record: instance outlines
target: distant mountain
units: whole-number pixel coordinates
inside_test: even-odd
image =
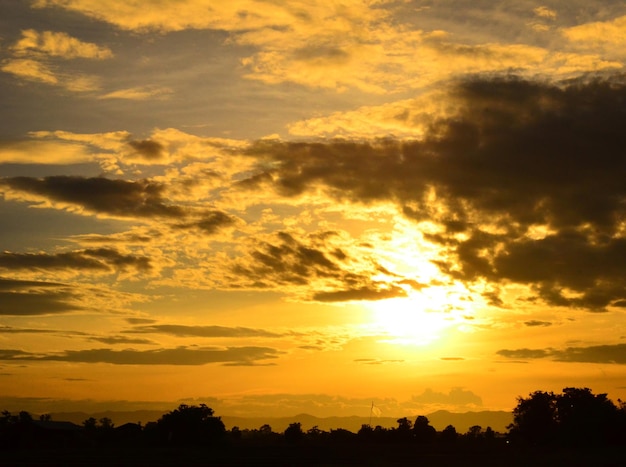
[[[257,429],[266,424],[270,425],[274,432],[283,432],[292,423],[297,422],[301,423],[303,429],[307,430],[315,426],[324,431],[341,428],[357,433],[363,424],[379,425],[385,428],[397,427],[397,417],[383,417],[373,418],[357,416],[339,417],[327,417],[321,418],[306,414],[299,414],[291,417],[241,417],[224,415],[220,416],[227,429],[237,426],[241,429]],[[466,433],[471,426],[479,425],[484,428],[489,427],[498,432],[505,432],[507,427],[512,421],[512,412],[498,411],[488,411],[456,413],[441,410],[426,415],[432,425],[439,431],[450,425],[454,426],[459,433]],[[116,426],[131,422],[135,423],[140,422],[144,424],[148,422],[157,420],[167,411],[145,410],[137,411],[110,411],[87,414],[83,412],[59,412],[51,414],[51,420],[70,421],[81,425],[84,420],[92,417],[98,420],[105,417],[111,419]],[[417,417],[407,417],[413,421]]]

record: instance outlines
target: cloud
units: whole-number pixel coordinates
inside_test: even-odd
[[[474,238],[463,245],[459,256],[467,273],[473,275],[477,274],[495,281],[506,279],[519,283],[534,284],[538,295],[552,305],[566,306],[602,310],[612,302],[624,296],[626,283],[623,279],[624,265],[617,259],[626,254],[626,239],[609,237],[599,240],[593,234],[565,229],[557,234],[540,239],[520,239],[510,242],[505,238],[485,238],[481,240]],[[498,253],[494,254],[490,262],[481,260],[476,251],[507,241],[507,248]],[[568,294],[568,290],[577,293]]]
[[[21,36],[10,49],[11,56],[3,61],[1,70],[23,80],[61,87],[73,92],[86,92],[98,90],[100,85],[97,77],[85,74],[76,69],[67,69],[67,61],[73,59],[80,59],[101,60],[113,57],[112,51],[105,47],[101,47],[95,44],[82,41],[63,32],[46,31],[40,32],[33,29],[21,30]]]
[[[29,136],[38,140],[22,142],[26,152],[31,145],[48,143],[56,151],[64,147],[66,152],[72,149],[90,155],[90,159],[100,162],[104,170],[118,174],[127,168],[135,170],[137,165],[146,166],[183,164],[182,173],[189,177],[188,186],[199,177],[204,176],[212,170],[214,175],[228,177],[239,171],[246,171],[245,165],[249,160],[237,156],[234,151],[250,146],[247,141],[223,138],[201,137],[185,133],[172,127],[164,129],[155,129],[146,139],[136,139],[128,131],[117,131],[98,133],[76,133],[65,131],[30,131]],[[30,155],[25,157],[26,161],[37,159],[39,151],[45,151],[45,147],[34,146]],[[211,161],[193,165],[190,161]],[[46,157],[40,156],[43,163],[50,155],[45,154]],[[12,143],[5,143],[10,147]],[[219,175],[215,172],[219,168]],[[2,150],[0,145],[0,156]]]
[[[529,327],[547,327],[552,326],[553,323],[544,321],[536,320],[532,320],[524,322],[525,325]]]
[[[133,100],[140,101],[152,99],[163,99],[168,97],[173,93],[172,89],[164,87],[148,86],[141,86],[137,87],[115,90],[99,96],[99,99],[110,99]]]
[[[289,133],[296,136],[311,137],[340,137],[366,139],[389,137],[408,139],[422,137],[426,129],[426,125],[433,112],[442,113],[446,101],[443,95],[437,100],[432,92],[417,98],[393,102],[376,106],[364,106],[354,110],[342,112],[336,112],[328,116],[316,117],[288,124]],[[438,109],[436,103],[441,103]]]
[[[425,389],[423,393],[419,395],[413,395],[411,398],[412,401],[417,403],[426,405],[433,404],[437,404],[465,406],[482,406],[482,398],[471,391],[456,387],[458,388],[452,388],[448,394],[434,391],[429,388]]]
[[[30,316],[65,313],[75,311],[90,312],[128,313],[130,306],[133,302],[145,301],[145,297],[138,294],[117,291],[108,285],[99,286],[87,284],[68,284],[31,280],[8,279],[0,277],[0,315]],[[20,275],[34,275],[29,269],[19,270]],[[60,276],[60,271],[55,274]]]
[[[93,160],[93,155],[80,146],[72,144],[67,144],[62,142],[36,141],[28,140],[30,141],[0,141],[0,163],[35,164],[69,164],[89,162]]]
[[[18,328],[10,326],[0,326],[0,333],[3,334],[57,334],[82,335],[86,335],[86,333],[79,332],[73,331],[64,331],[49,329],[22,328]]]
[[[522,348],[514,350],[503,349],[496,352],[499,355],[507,358],[514,359],[533,359],[544,358],[551,355],[551,350]]]
[[[109,4],[87,0],[36,0],[32,6],[37,8],[59,7],[78,12],[92,18],[112,24],[121,29],[142,32],[156,31],[161,32],[169,32],[190,29],[223,29],[227,30],[256,28],[268,26],[284,26],[290,23],[295,11],[291,12],[289,6],[274,5],[255,0],[245,0],[234,3],[216,3],[205,0],[188,0],[170,3],[164,3],[148,11],[140,0],[130,0],[111,9]]]
[[[102,177],[90,178],[75,176],[52,176],[43,178],[17,177],[0,179],[0,187],[5,187],[28,200],[48,199],[55,202],[66,203],[97,213],[123,217],[150,217],[179,218],[185,215],[184,210],[178,206],[167,204],[163,194],[165,187],[161,184],[147,180],[131,181],[107,179]]]
[[[394,363],[402,363],[406,360],[400,359],[381,359],[363,358],[359,358],[361,359],[357,359],[353,360],[357,363],[360,363],[370,365],[380,365]]]
[[[53,361],[79,363],[107,363],[117,365],[201,365],[216,363],[252,366],[264,361],[278,358],[278,351],[274,349],[265,347],[250,347],[241,347],[215,348],[210,347],[200,348],[181,347],[166,349],[147,350],[141,351],[132,349],[118,350],[106,349],[68,350],[57,353],[45,353],[41,354],[12,349],[0,349],[0,360],[7,362],[20,362],[24,361],[41,362]]]
[[[545,6],[539,6],[541,7],[536,7],[533,11],[537,17],[553,20],[556,19],[557,15],[556,11]]]
[[[382,283],[380,284],[373,284],[368,287],[364,287],[326,292],[318,292],[313,294],[313,300],[324,302],[364,301],[374,301],[407,296],[407,292],[402,288],[394,286],[390,287]]]
[[[103,248],[90,249],[65,253],[50,254],[42,253],[14,253],[6,252],[0,253],[0,268],[11,270],[30,269],[40,269],[54,270],[61,269],[109,271],[113,268],[117,270],[125,270],[130,267],[138,271],[147,271],[151,269],[150,259],[146,257],[120,254],[117,250]]]
[[[235,338],[258,337],[280,337],[282,334],[260,329],[255,329],[243,327],[205,326],[195,326],[160,324],[148,324],[150,325],[135,326],[132,330],[124,331],[128,333],[149,334],[166,334],[181,337],[200,337],[213,338],[228,337]]]
[[[42,32],[38,32],[33,29],[28,29],[21,32],[22,36],[11,49],[18,55],[26,55],[40,53],[51,56],[60,57],[66,59],[83,58],[100,60],[113,57],[112,51],[105,47],[100,47],[95,44],[82,41],[63,32],[46,31]]]
[[[626,45],[626,39],[625,35],[626,29],[626,16],[621,16],[609,21],[591,22],[568,28],[561,30],[565,37],[571,41],[594,47],[602,46],[609,47],[613,50]]]
[[[84,309],[75,303],[76,296],[72,293],[67,291],[50,291],[40,290],[38,291],[21,292],[15,291],[0,291],[0,315],[28,316],[64,313]]]
[[[86,92],[98,90],[100,86],[96,77],[79,73],[59,73],[48,65],[39,61],[28,58],[11,58],[2,62],[1,71],[12,74],[16,77],[29,81],[52,85],[61,86],[70,91],[77,92]]]
[[[135,325],[139,325],[152,324],[156,322],[156,320],[151,318],[126,318],[126,321],[130,324]]]
[[[594,363],[617,364],[626,364],[626,344],[615,344],[613,345],[599,345],[584,347],[568,347],[562,350],[554,349],[535,349],[499,350],[497,354],[506,358],[521,359],[530,359],[549,358],[554,361],[577,363]]]
[[[132,338],[124,336],[113,336],[103,337],[90,337],[89,340],[92,341],[99,342],[110,345],[123,344],[144,344],[148,345],[150,344],[154,345],[154,342],[148,339]]]
[[[10,59],[5,61],[0,69],[5,72],[32,81],[55,85],[59,82],[59,79],[53,71],[46,65],[35,60],[29,59]]]
[[[179,224],[175,224],[174,227],[180,229],[196,229],[206,234],[213,234],[223,227],[231,226],[236,222],[234,217],[221,211],[213,211],[204,213],[200,219],[192,222]]]
[[[85,309],[78,302],[79,296],[67,286],[57,283],[0,278],[0,315],[9,316],[29,316],[55,314],[70,312]]]
[[[24,280],[10,279],[0,277],[0,291],[15,290],[24,289],[34,287],[46,288],[51,287],[58,287],[64,284],[53,282],[45,282]]]
[[[136,152],[140,156],[148,160],[157,160],[162,158],[164,149],[163,145],[156,141],[152,140],[143,140],[139,141],[135,140],[128,143]]]
[[[535,294],[550,304],[601,310],[626,298],[625,266],[618,259],[626,254],[622,227],[626,189],[621,175],[626,169],[626,159],[621,155],[626,139],[622,127],[626,114],[620,98],[626,89],[626,79],[621,75],[608,75],[555,83],[507,77],[477,76],[458,81],[447,96],[454,113],[429,120],[422,138],[401,142],[391,139],[368,141],[295,142],[259,141],[245,152],[260,160],[259,168],[248,176],[251,185],[239,184],[239,189],[272,189],[281,196],[294,199],[321,192],[341,202],[363,205],[392,202],[418,224],[435,222],[439,230],[426,232],[424,238],[442,246],[448,259],[436,263],[443,271],[462,281],[486,279],[493,283],[520,283],[534,287]]]
[[[241,0],[237,2],[211,2],[207,0],[187,0],[163,4],[147,13],[142,2],[135,0],[113,7],[88,0],[38,0],[33,6],[40,8],[61,7],[136,33],[170,32],[191,29],[216,30],[229,34],[228,42],[253,52],[240,60],[246,72],[245,77],[271,84],[289,82],[341,91],[353,88],[366,92],[380,94],[424,87],[455,75],[484,72],[506,72],[513,69],[533,75],[540,73],[558,73],[562,75],[622,66],[617,62],[609,62],[596,55],[582,55],[561,50],[552,52],[545,48],[522,44],[518,37],[512,36],[509,31],[515,24],[507,24],[495,30],[492,40],[481,44],[461,42],[467,31],[457,35],[435,26],[441,23],[441,18],[422,19],[400,2],[366,2],[359,0],[342,0],[335,2],[286,2],[270,3],[258,0]],[[142,99],[146,96],[142,88],[131,88],[106,94],[105,98],[125,98]],[[497,16],[485,15],[485,7],[475,9],[471,20],[482,25],[488,17],[492,29],[494,19],[501,20],[505,15],[501,11]],[[556,12],[546,7],[536,7],[533,16],[544,21],[554,20]],[[438,5],[435,10],[449,17],[449,7]],[[511,14],[530,14],[529,8]],[[452,27],[453,23],[444,20],[443,26]]]
[[[388,298],[407,296],[407,290],[424,287],[420,283],[389,271],[382,267],[374,258],[374,252],[369,245],[358,248],[343,233],[332,231],[313,232],[307,235],[301,235],[296,232],[279,231],[273,235],[252,239],[241,255],[230,262],[228,266],[231,272],[220,279],[222,286],[238,288],[274,289],[290,292],[303,300],[310,300],[324,302],[338,302],[368,300],[380,300]]]

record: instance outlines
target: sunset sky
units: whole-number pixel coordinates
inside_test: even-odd
[[[369,415],[372,400],[385,416],[414,415],[440,409],[455,411],[512,410],[519,395],[574,386],[626,400],[626,3],[609,0],[152,0],[0,0],[0,409],[48,411],[69,407],[145,408],[184,401],[206,402],[220,415]]]

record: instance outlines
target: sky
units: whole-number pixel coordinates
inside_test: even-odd
[[[0,0],[0,406],[12,410],[52,411],[60,407],[150,408],[185,401],[208,403],[220,415],[369,415],[373,402],[384,416],[424,414],[441,408],[452,411],[512,410],[518,398],[538,389],[559,392],[566,387],[588,387],[615,400],[626,397],[626,3],[607,0],[346,0],[324,1],[286,0]]]

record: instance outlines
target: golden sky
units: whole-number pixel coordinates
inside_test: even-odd
[[[607,0],[339,0],[335,1],[275,0],[26,0],[0,2],[0,369],[0,403],[8,408],[53,411],[56,407],[92,403],[114,408],[192,401],[208,402],[219,415],[368,415],[373,400],[385,416],[405,416],[433,411],[512,410],[519,395],[582,385],[615,399],[626,397],[626,4]]]

